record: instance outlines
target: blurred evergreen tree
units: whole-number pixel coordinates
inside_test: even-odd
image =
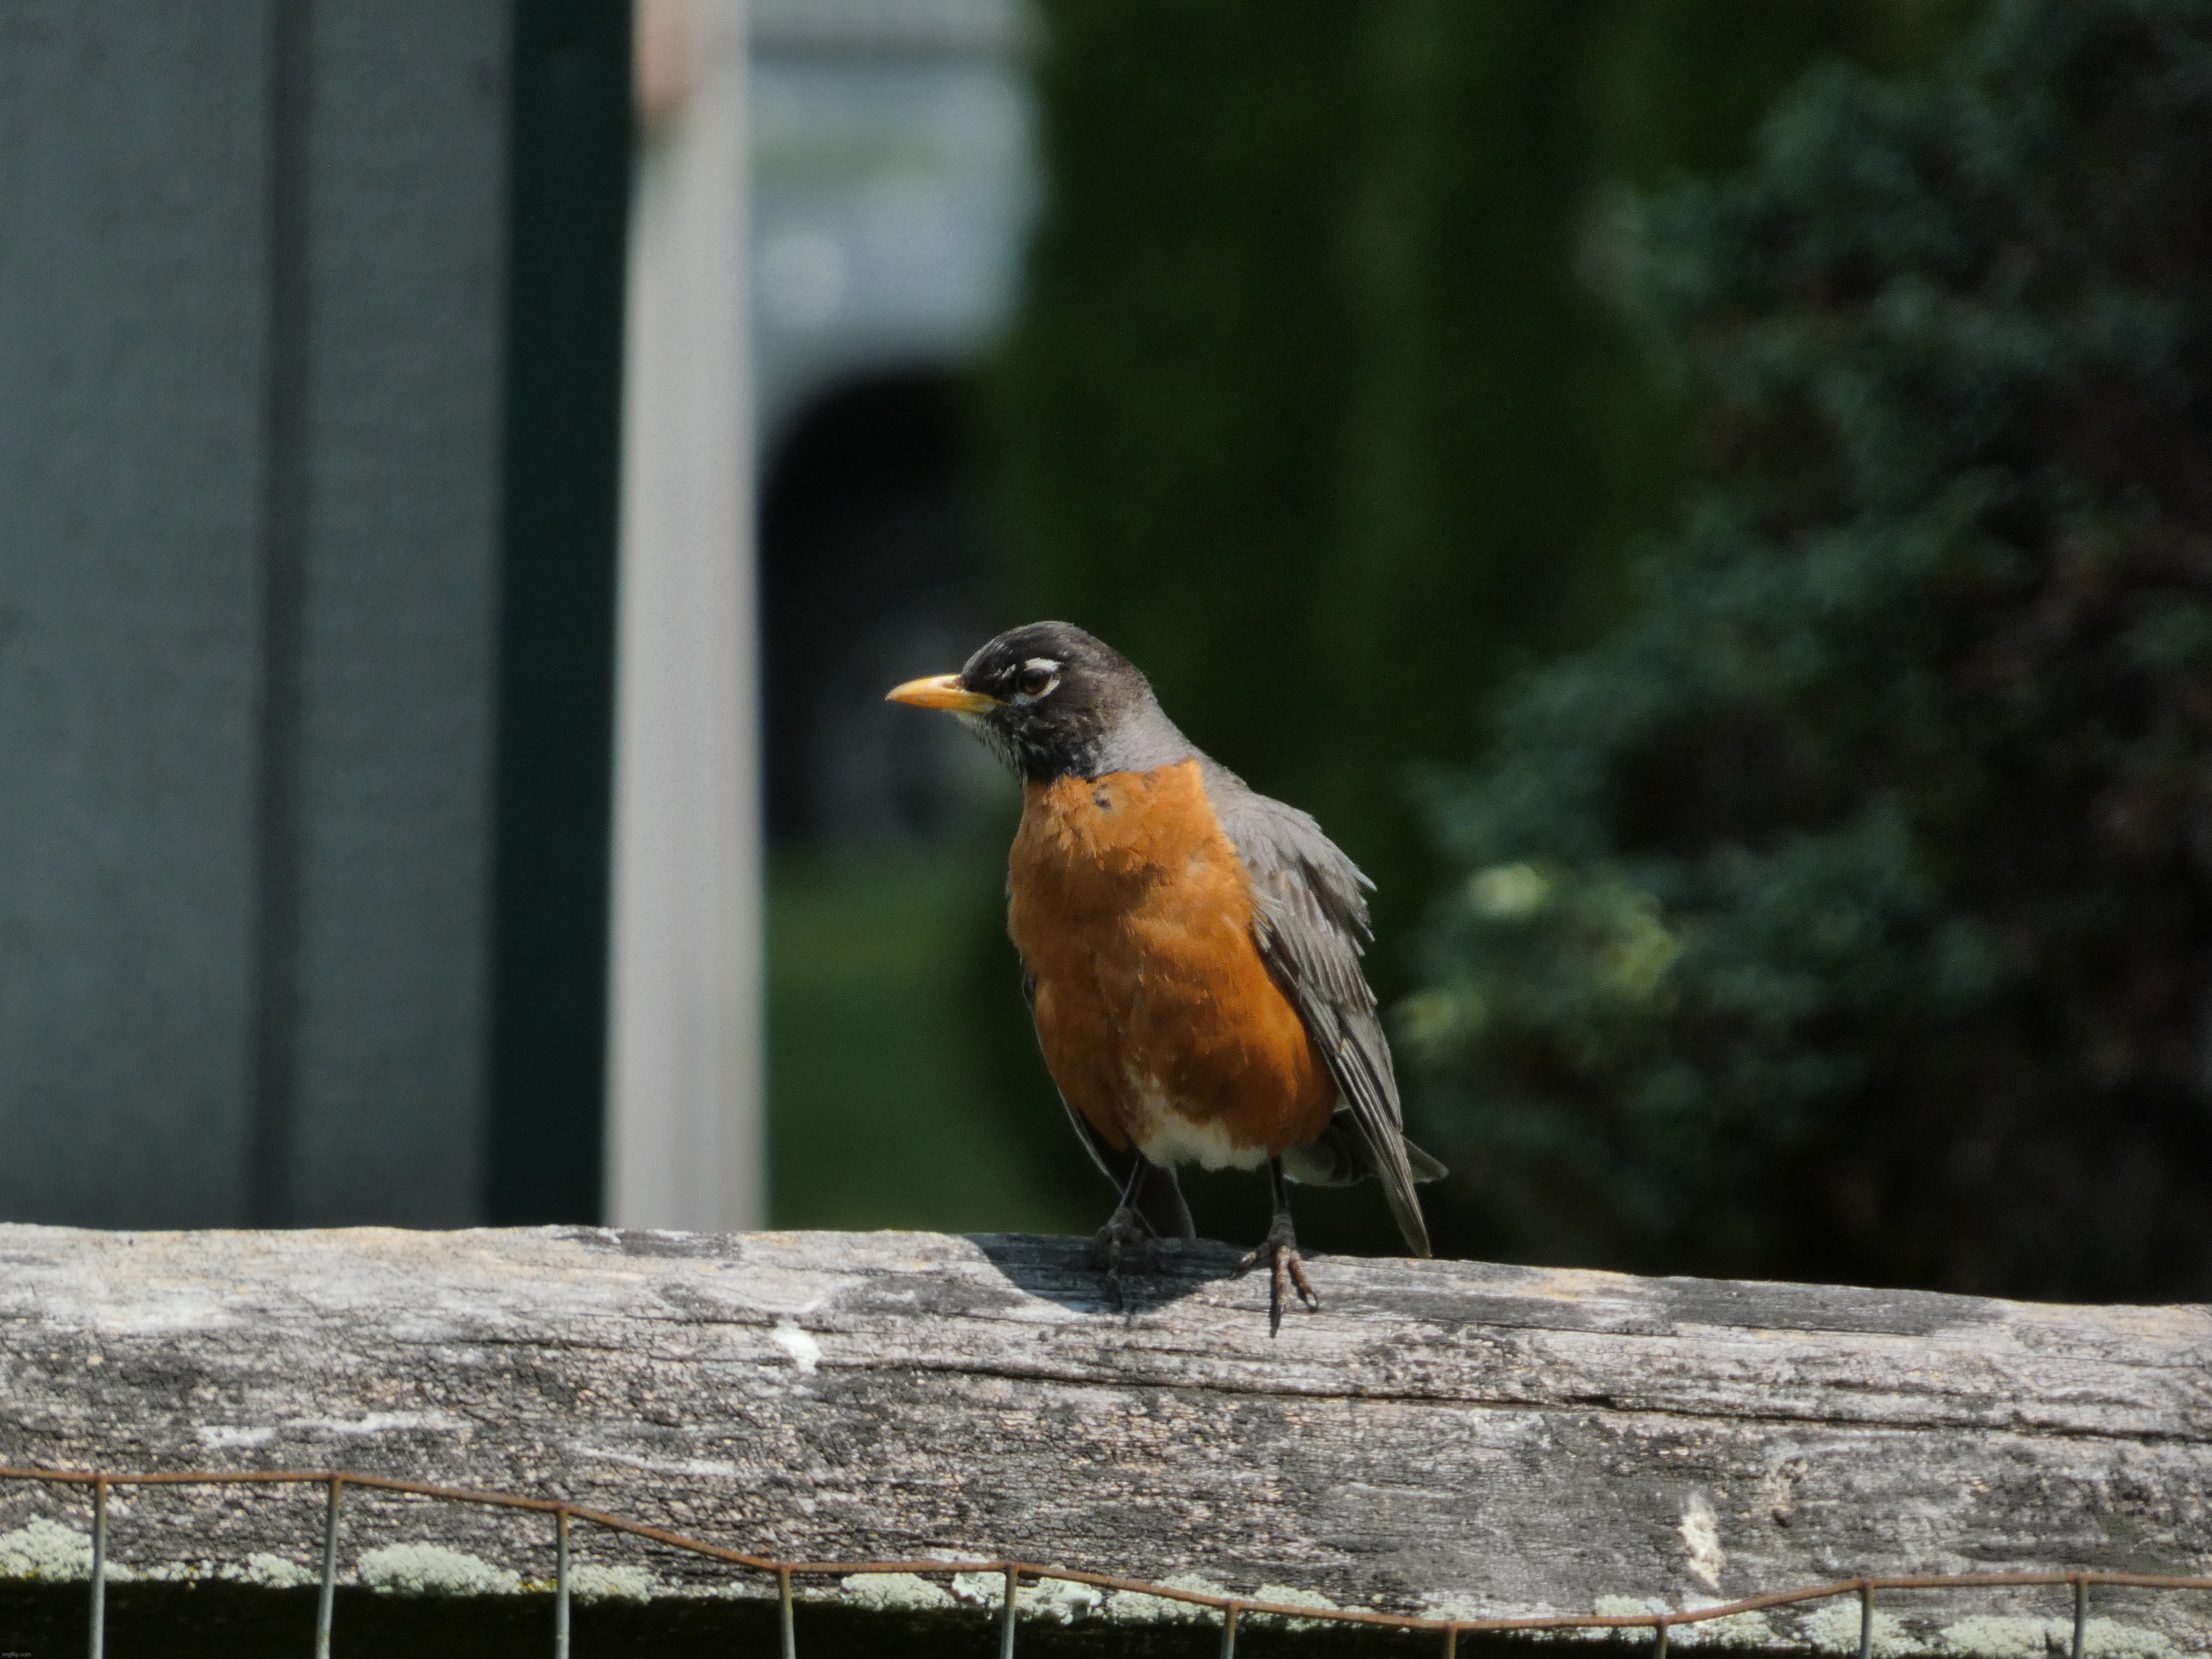
[[[1618,303],[1632,220],[1620,188],[1743,162],[1759,113],[1807,64],[1836,52],[1886,71],[1927,63],[1963,28],[1965,0],[1338,0],[1291,7],[1260,0],[1042,0],[1042,108],[1049,197],[1030,259],[1024,314],[983,399],[1013,603],[1006,621],[1060,616],[1098,631],[1142,665],[1191,737],[1267,790],[1315,811],[1380,884],[1372,974],[1387,996],[1412,985],[1409,935],[1442,872],[1412,799],[1414,762],[1474,751],[1486,705],[1514,667],[1589,641],[1625,612],[1631,538],[1662,523],[1685,477],[1686,406],[1655,376]],[[978,1001],[1021,1099],[1045,1089],[1012,990]],[[1089,1194],[1090,1171],[1055,1146],[1042,1158]],[[977,983],[1011,983],[996,949]]]
[[[988,395],[1017,617],[1060,615],[1098,631],[1143,665],[1192,737],[1267,788],[1316,811],[1378,880],[1387,932],[1417,915],[1433,871],[1403,780],[1414,757],[1470,753],[1485,702],[1511,665],[1586,641],[1621,612],[1628,538],[1660,522],[1680,482],[1683,410],[1655,380],[1607,293],[1621,215],[1613,186],[1741,161],[1759,110],[1809,62],[1837,52],[1886,70],[1920,60],[1956,26],[1957,0],[1819,0],[1751,9],[1730,0],[1349,0],[1290,8],[1256,0],[1046,0],[1042,89],[1049,206],[1031,254],[1025,312]]]
[[[2004,0],[1939,75],[1916,87],[1834,67],[1813,76],[1765,127],[1747,173],[1653,198],[1643,215],[1636,291],[1698,395],[1698,448],[1711,472],[1686,526],[1653,557],[1642,615],[1607,642],[1539,673],[1502,710],[1491,762],[1436,793],[1436,817],[1465,872],[1432,927],[1430,985],[1405,1005],[1404,1031],[1431,1067],[1431,1102],[1456,1133],[1464,1247],[1654,1269],[1779,1275],[2087,1297],[2212,1295],[2212,18],[2203,0]]]
[[[1193,735],[1263,772],[1322,677],[1303,653],[1337,483],[1352,354],[1352,317],[1337,264],[1359,176],[1363,3],[1284,7],[1260,0],[1048,0],[1040,80],[1048,184],[1046,216],[1030,251],[1024,314],[991,388],[1017,619],[1060,615],[1098,632],[1145,667]]]

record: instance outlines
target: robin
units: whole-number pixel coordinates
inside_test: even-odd
[[[901,684],[888,700],[954,714],[1020,776],[1024,804],[1007,872],[1009,927],[1042,1053],[1077,1132],[1121,1196],[1094,1246],[1115,1296],[1124,1254],[1148,1252],[1153,1237],[1191,1237],[1194,1230],[1174,1172],[1177,1164],[1267,1170],[1273,1213],[1266,1237],[1239,1271],[1264,1261],[1271,1270],[1270,1331],[1278,1333],[1289,1288],[1312,1311],[1320,1308],[1296,1245],[1285,1181],[1339,1186],[1375,1176],[1410,1250],[1431,1254],[1413,1183],[1441,1177],[1443,1166],[1406,1140],[1390,1052],[1359,959],[1370,931],[1362,872],[1306,813],[1257,793],[1192,744],[1166,716],[1142,672],[1103,641],[1066,623],[1040,622],[1003,633],[977,650],[960,672]]]

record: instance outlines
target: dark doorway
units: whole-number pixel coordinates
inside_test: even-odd
[[[951,374],[919,370],[848,386],[819,400],[774,451],[764,478],[761,557],[768,822],[772,839],[782,846],[929,846],[960,837],[1004,791],[986,757],[952,722],[902,720],[882,696],[898,679],[956,668],[990,630],[994,612],[991,552],[971,491],[964,385]]]

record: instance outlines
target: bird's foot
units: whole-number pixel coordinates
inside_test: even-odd
[[[1126,1262],[1134,1271],[1151,1272],[1158,1266],[1154,1233],[1133,1207],[1127,1205],[1120,1206],[1092,1239],[1091,1252],[1093,1265],[1103,1273],[1107,1296],[1115,1305],[1126,1307],[1120,1275]]]
[[[1287,1213],[1279,1213],[1262,1243],[1240,1261],[1237,1271],[1240,1275],[1265,1261],[1271,1269],[1270,1336],[1278,1336],[1288,1294],[1294,1287],[1297,1298],[1310,1312],[1318,1312],[1322,1304],[1308,1278]]]

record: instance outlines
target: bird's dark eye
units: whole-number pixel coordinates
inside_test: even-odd
[[[1024,668],[1017,677],[1017,688],[1022,694],[1030,696],[1041,696],[1053,684],[1055,677],[1050,669],[1038,665],[1032,665]]]

